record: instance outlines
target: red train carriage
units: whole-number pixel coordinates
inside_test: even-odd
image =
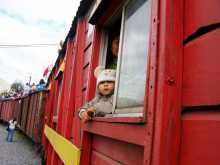
[[[2,103],[4,102],[0,101],[0,117],[1,115],[2,107]]]
[[[30,97],[24,97],[22,101],[22,109],[21,116],[21,120],[19,124],[20,125],[20,129],[24,132],[26,131],[26,125],[27,121],[28,111],[29,105]]]
[[[23,114],[25,115],[26,113],[26,123],[25,134],[31,138],[34,142],[39,143],[41,142],[41,138],[43,127],[44,109],[46,98],[47,92],[37,92],[39,93],[34,93],[29,95],[29,105],[26,112],[28,112]]]
[[[12,116],[14,116],[15,111],[14,110],[16,102],[15,100],[9,100],[2,102],[1,115],[0,119],[4,122],[9,122],[7,121],[11,120]]]
[[[82,0],[54,67],[49,79],[48,85],[50,92],[36,93],[21,99],[0,102],[0,119],[6,121],[16,116],[22,131],[35,141],[39,142],[43,124],[45,124],[42,140],[47,161],[46,165],[74,164],[89,165],[87,164],[102,165],[182,165],[207,164],[218,165],[220,161],[218,154],[220,132],[219,115],[220,91],[219,82],[218,51],[220,20],[220,1],[212,0],[208,2],[185,0],[132,0],[118,1]],[[119,49],[117,63],[117,75],[112,114],[105,117],[96,117],[84,124],[79,120],[78,111],[82,105],[94,98],[96,91],[96,82],[93,72],[98,65],[107,66],[111,59],[109,51],[111,43],[115,35],[119,35]]]
[[[41,137],[42,135],[44,114],[45,106],[47,91],[43,91],[39,92],[36,92],[24,97],[20,98],[13,99],[9,99],[6,101],[1,101],[1,110],[0,108],[1,119],[3,122],[7,122],[13,118],[16,117],[16,118],[18,122],[19,129],[28,136],[36,143],[41,143]]]
[[[16,117],[17,121],[17,123],[21,124],[19,123],[21,123],[21,119],[22,115],[21,117],[22,113],[22,101],[20,99],[16,99],[15,104],[14,112],[15,110],[14,115]]]
[[[63,47],[52,73],[49,81],[51,88],[47,103],[45,121],[45,134],[48,140],[43,137],[47,159],[47,164],[80,164],[85,165],[89,164],[104,165],[116,164],[139,165],[179,165],[208,164],[217,165],[220,161],[218,154],[220,143],[219,107],[220,99],[218,56],[220,14],[219,10],[220,2],[216,0],[206,2],[186,0],[163,0],[98,1],[82,0],[79,8]],[[87,123],[81,123],[77,114],[80,107],[94,97],[96,83],[93,73],[96,66],[108,63],[109,44],[115,33],[119,33],[120,37],[119,50],[117,66],[117,77],[114,101],[113,114],[104,118],[97,117]],[[60,67],[64,61],[65,69],[60,78],[56,78],[60,73]]]

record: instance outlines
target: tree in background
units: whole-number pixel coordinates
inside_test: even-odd
[[[10,96],[10,95],[8,91],[7,90],[3,90],[2,92],[1,90],[0,97],[2,99],[11,97]]]
[[[16,81],[12,83],[10,89],[10,93],[13,95],[22,95],[22,94],[24,90],[24,86],[22,82],[17,80]]]

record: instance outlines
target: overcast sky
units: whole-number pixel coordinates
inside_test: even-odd
[[[59,46],[41,47],[10,48],[2,48],[1,44],[2,45],[9,45],[13,44],[17,45],[24,44],[55,44],[60,42],[60,40],[64,40],[69,30],[72,21],[77,9],[79,5],[79,0],[10,0],[0,0],[0,78],[1,78],[11,83],[15,80],[20,80],[24,82],[24,83],[28,81],[30,75],[32,78],[32,82],[38,83],[43,74],[44,69],[51,64],[54,64],[58,54],[57,53]]]

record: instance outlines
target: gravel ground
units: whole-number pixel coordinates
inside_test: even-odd
[[[0,124],[0,165],[41,165],[41,160],[40,155],[41,154],[37,153],[37,148],[32,141],[18,131],[15,132],[13,142],[11,143],[6,142],[7,131],[6,130],[6,126]]]

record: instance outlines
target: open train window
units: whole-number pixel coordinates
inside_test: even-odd
[[[106,68],[111,69],[116,69],[117,67],[118,55],[119,43],[121,24],[121,12],[114,17],[113,21],[109,22],[108,23],[103,30],[102,45],[100,60],[100,64]]]
[[[130,0],[125,3],[118,13],[107,21],[106,26],[103,30],[102,47],[101,51],[100,64],[108,68],[112,56],[110,54],[112,42],[115,37],[119,36],[119,43],[116,66],[117,72],[115,87],[113,106],[113,116],[117,117],[130,116],[138,117],[143,116],[144,102],[146,82],[147,70],[147,60],[149,44],[150,22],[150,0]]]

